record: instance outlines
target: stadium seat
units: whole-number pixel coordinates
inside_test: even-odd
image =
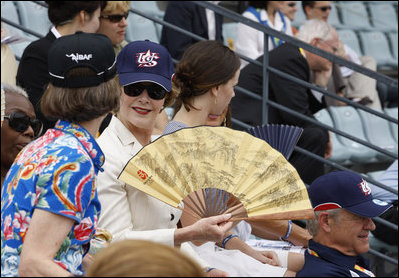
[[[330,106],[328,109],[332,118],[334,126],[338,129],[355,137],[364,141],[367,141],[364,132],[359,114],[356,111],[352,106]],[[360,163],[364,164],[378,162],[376,158],[377,151],[362,144],[340,135],[337,135],[338,140],[351,152],[351,156],[350,160],[356,163]]]
[[[339,29],[344,28],[343,24],[341,22],[338,12],[338,10],[334,2],[332,1],[330,2],[331,6],[331,10],[328,19],[328,23],[335,27],[335,28]]]
[[[350,162],[349,160],[351,155],[350,152],[347,147],[343,146],[343,145],[337,138],[337,134],[333,132],[331,132],[332,136],[332,140],[333,150],[332,155],[329,159],[332,161],[342,164],[349,164]],[[314,114],[315,118],[322,123],[334,128],[333,123],[331,117],[327,109],[323,109],[318,111],[318,112]]]
[[[390,121],[389,120],[389,124],[391,132],[391,133],[393,137],[397,144],[398,142],[398,124],[394,123]],[[391,108],[384,108],[384,112],[388,115],[394,118],[398,119],[398,107],[393,107]]]
[[[353,49],[360,57],[362,53],[360,45],[359,40],[356,34],[353,30],[345,29],[340,29],[342,30],[337,30],[339,37],[339,38],[343,43],[347,45],[352,49]]]
[[[392,51],[393,56],[397,62],[398,56],[398,32],[389,32],[388,35]]]
[[[368,142],[394,154],[398,154],[398,148],[397,143],[392,136],[389,125],[388,121],[376,115],[372,114],[360,109],[355,109],[359,114],[362,124],[365,135]],[[376,156],[377,160],[383,162],[395,159],[385,154],[378,152]]]
[[[234,50],[234,46],[236,41],[237,35],[237,27],[238,23],[236,22],[228,22],[230,23],[225,23],[224,22],[222,31],[223,31],[224,44],[230,47]]]
[[[11,21],[19,24],[20,22],[17,9],[13,1],[1,1],[1,17],[2,17]]]
[[[131,1],[131,7],[149,15],[158,17],[159,19],[163,19],[164,15],[165,12],[160,9],[159,8],[157,3],[156,2],[158,1]]]
[[[396,11],[392,4],[383,2],[381,3],[370,2],[368,5],[369,5],[369,9],[372,23],[375,29],[382,31],[396,31],[397,33],[398,27],[397,13]]]
[[[35,3],[32,1],[14,1],[17,7],[19,13],[21,25],[28,29],[38,33],[44,36],[48,33],[52,25],[48,18],[48,9],[45,7]]]
[[[369,21],[369,16],[366,8],[362,1],[340,1],[338,5],[341,13],[342,24],[343,24],[345,28],[349,29],[358,30],[371,30],[372,27]]]
[[[126,29],[126,40],[130,42],[130,41],[143,40],[147,39],[158,44],[160,40],[154,23],[154,22],[148,19],[131,12],[127,20],[128,21],[128,25]]]
[[[382,32],[376,31],[367,32],[365,31],[360,31],[359,34],[360,40],[363,47],[363,51],[364,55],[371,56],[375,58],[377,62],[377,67],[390,66],[397,66],[397,61],[392,55],[390,49],[387,38]]]

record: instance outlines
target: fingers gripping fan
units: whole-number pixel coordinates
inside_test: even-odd
[[[246,219],[256,220],[271,219],[306,219],[314,217],[306,187],[293,167],[282,154],[271,147],[268,143],[245,132],[233,130],[225,127],[200,126],[193,128],[186,128],[161,137],[145,147],[126,164],[118,179],[176,208],[184,208],[181,220],[184,227],[202,218],[230,212],[235,220]]]

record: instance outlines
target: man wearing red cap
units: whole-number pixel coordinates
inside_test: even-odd
[[[337,171],[319,177],[311,184],[308,190],[310,199],[315,212],[315,219],[308,221],[307,228],[313,239],[309,241],[309,247],[305,255],[305,263],[303,268],[297,273],[297,277],[372,277],[376,276],[369,270],[368,261],[360,255],[369,251],[369,232],[375,230],[375,225],[371,218],[379,216],[391,206],[387,203],[373,198],[370,188],[365,180],[359,175],[353,172],[345,171]]]

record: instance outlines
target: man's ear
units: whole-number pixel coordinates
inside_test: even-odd
[[[327,233],[331,232],[331,227],[332,221],[331,223],[332,218],[330,217],[329,216],[328,212],[321,212],[318,217],[319,227],[321,229],[325,232]]]
[[[315,46],[317,45],[320,39],[316,37],[312,39],[309,43],[310,45]]]

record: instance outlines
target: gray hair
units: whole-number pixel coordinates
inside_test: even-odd
[[[315,211],[315,219],[311,219],[306,221],[306,227],[311,236],[316,236],[319,230],[319,225],[318,218],[321,212],[327,212],[331,218],[338,219],[339,216],[342,211],[341,207],[336,209],[333,209],[321,211]]]
[[[5,93],[12,93],[16,94],[21,95],[29,99],[28,95],[24,89],[18,86],[6,83],[2,83],[2,86]]]
[[[326,41],[332,39],[334,35],[334,28],[330,25],[324,21],[319,19],[312,19],[304,22],[300,27],[299,31],[296,35],[296,38],[303,41],[307,43],[309,43],[315,38],[319,38]]]

